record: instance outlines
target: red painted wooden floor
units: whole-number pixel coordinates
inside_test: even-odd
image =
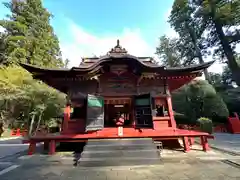
[[[121,136],[118,135],[118,129],[116,128],[104,128],[103,130],[86,134],[67,134],[53,135],[49,134],[45,135],[37,135],[29,139],[36,140],[69,140],[80,139],[84,140],[91,139],[99,139],[120,138],[151,138],[168,139],[182,137],[195,137],[206,136],[210,138],[214,138],[213,137],[207,133],[189,130],[177,129],[154,130],[152,129],[142,129],[140,130],[132,128],[123,128],[123,135]]]

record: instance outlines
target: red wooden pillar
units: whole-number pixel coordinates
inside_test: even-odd
[[[63,132],[66,132],[68,129],[68,122],[70,119],[71,108],[69,104],[65,107],[64,111],[64,115],[63,126]]]
[[[35,153],[36,149],[36,142],[31,141],[29,145],[28,154],[29,155],[33,155]]]
[[[56,141],[55,140],[51,140],[49,144],[49,155],[53,155],[56,151]]]
[[[170,117],[171,125],[172,128],[176,128],[176,122],[174,118],[173,109],[172,105],[171,96],[167,96],[167,102],[169,114]]]
[[[188,137],[183,137],[182,140],[183,140],[184,150],[185,152],[189,152],[190,151],[189,140],[188,142]]]
[[[203,150],[204,152],[205,150],[205,152],[210,150],[210,149],[207,138],[206,136],[201,136],[201,142]]]
[[[131,110],[132,126],[135,128],[136,126],[136,120],[135,113],[135,109],[134,104],[132,99],[130,103],[132,104],[130,104]]]
[[[194,141],[195,141],[194,137],[189,137],[189,142],[191,146],[194,145]]]

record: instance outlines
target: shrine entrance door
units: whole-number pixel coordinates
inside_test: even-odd
[[[148,94],[144,94],[135,96],[134,101],[135,111],[135,115],[136,127],[139,128],[153,128],[152,110],[152,98],[150,93]]]
[[[104,121],[105,127],[116,127],[116,119],[121,113],[124,117],[124,120],[123,127],[128,127],[132,125],[133,118],[132,117],[132,98],[124,97],[115,97],[117,98],[111,97],[105,97],[104,100],[105,103],[104,108],[105,115],[104,117]]]

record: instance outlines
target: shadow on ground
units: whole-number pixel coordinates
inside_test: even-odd
[[[77,166],[79,161],[81,157],[81,155],[83,151],[86,144],[85,142],[73,142],[69,143],[65,142],[67,143],[60,143],[56,150],[58,152],[74,152],[72,153],[73,161],[73,166]]]

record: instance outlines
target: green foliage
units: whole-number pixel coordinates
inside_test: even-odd
[[[197,60],[199,64],[200,63],[204,63],[204,57],[206,57],[210,53],[207,45],[206,44],[206,39],[203,35],[203,34],[205,30],[205,24],[200,24],[197,22],[201,20],[193,16],[196,9],[195,7],[190,5],[188,0],[175,0],[174,3],[172,7],[171,14],[169,18],[169,22],[174,29],[179,35],[179,43],[177,44],[182,57],[184,58],[183,63],[185,65],[194,64]],[[207,70],[205,70],[204,73],[207,81],[209,76]]]
[[[183,87],[177,91],[173,93],[173,104],[174,110],[181,113],[185,115],[187,120],[192,123],[196,122],[197,119],[201,117],[207,117],[212,119],[217,120],[217,117],[226,118],[228,117],[228,110],[226,105],[220,96],[216,92],[214,88],[207,81],[203,81],[197,80],[199,81],[194,81]]]
[[[197,122],[198,125],[201,131],[206,132],[210,134],[214,133],[213,132],[213,124],[211,119],[204,117],[202,117],[198,119]]]
[[[50,19],[52,15],[42,6],[42,0],[28,0],[20,1],[12,0],[3,4],[10,9],[11,14],[7,15],[6,19],[0,20],[0,26],[4,27],[4,32],[0,33],[0,64],[2,65],[0,68],[0,116],[6,125],[23,128],[31,125],[31,129],[36,129],[42,124],[47,124],[54,117],[59,116],[62,112],[62,108],[65,103],[65,95],[51,88],[42,82],[34,80],[30,74],[21,68],[13,64],[26,63],[46,67],[63,67],[64,64],[61,58],[61,54],[58,40],[50,24]],[[31,119],[34,119],[33,123],[30,123]]]
[[[184,121],[188,123],[196,122],[196,119],[200,117],[208,117],[214,121],[223,122],[227,120],[228,112],[228,108],[230,112],[234,111],[239,112],[238,90],[230,90],[232,87],[231,83],[233,79],[240,86],[240,68],[238,62],[239,58],[235,51],[236,44],[240,42],[239,24],[240,20],[239,12],[240,8],[240,1],[238,0],[181,0],[175,0],[172,7],[171,13],[169,17],[170,26],[178,33],[179,39],[170,39],[163,35],[160,39],[160,43],[157,49],[157,53],[164,65],[171,66],[183,66],[196,63],[203,63],[206,56],[210,55],[210,51],[214,50],[213,57],[227,63],[228,67],[224,67],[224,72],[221,74],[208,73],[205,69],[204,74],[206,78],[214,87],[214,88],[207,83],[202,81],[194,81],[173,93],[173,99],[174,107],[176,111],[184,114],[186,118],[182,117],[176,117],[177,121]],[[214,90],[215,87],[218,93]]]
[[[0,32],[0,64],[5,64],[6,63],[5,50],[5,37],[6,35],[5,34]]]
[[[54,33],[50,23],[51,14],[42,6],[42,0],[33,0],[17,1],[13,0],[3,4],[11,10],[11,14],[7,16],[8,18],[0,21],[0,25],[5,29],[4,35],[1,35],[1,39],[4,43],[4,53],[0,57],[2,62],[15,63],[22,62],[40,66],[55,67],[63,66],[63,62],[61,56],[58,39]],[[1,46],[0,51],[1,53]]]
[[[230,89],[236,88],[234,86],[233,88],[232,82],[235,81],[231,78],[233,77],[232,73],[229,68],[228,66],[224,66],[223,71],[221,74],[214,73],[210,73],[210,76],[211,84],[215,87],[216,91],[222,94],[223,93],[224,95],[224,92],[229,90]],[[240,64],[240,59],[238,56],[237,59],[237,63]]]
[[[217,53],[218,53],[227,55],[224,43],[222,42],[228,43],[225,45],[233,44],[239,42],[240,38],[240,36],[237,27],[238,26],[240,21],[239,14],[240,2],[237,0],[230,0],[232,1],[226,0],[196,0],[192,1],[189,1],[190,6],[195,7],[196,11],[194,13],[194,18],[196,18],[200,19],[199,24],[200,25],[205,23],[205,27],[208,31],[209,35],[208,39],[210,43],[209,45],[212,46],[218,47]],[[226,32],[225,30],[224,32],[223,28],[227,28]],[[234,45],[233,48],[235,48]]]
[[[159,45],[156,49],[156,53],[161,61],[162,64],[166,66],[172,67],[176,67],[181,65],[181,56],[177,48],[177,43],[178,43],[177,39],[171,39],[164,35],[165,36],[161,36],[159,40]]]
[[[210,82],[216,90],[220,89],[221,88],[223,84],[222,79],[222,74],[216,73],[214,73],[210,72],[209,75],[209,80]]]
[[[176,114],[178,115],[174,115],[174,118],[177,124],[194,124],[193,120],[192,122],[191,120],[192,119],[190,119],[184,115],[180,115]]]
[[[13,124],[20,126],[24,124],[29,126],[30,120],[34,114],[36,120],[42,124],[46,124],[52,119],[50,118],[56,117],[62,114],[62,109],[65,104],[65,95],[57,91],[43,83],[39,81],[33,80],[31,74],[24,70],[20,67],[16,66],[2,66],[0,69],[0,102],[1,118],[4,120],[5,124]]]
[[[237,62],[236,54],[235,50],[236,44],[240,42],[239,24],[240,20],[239,16],[240,2],[239,0],[190,0],[175,0],[172,9],[169,21],[171,25],[179,35],[180,41],[179,45],[181,45],[180,51],[186,62],[194,61],[195,58],[198,58],[201,64],[205,55],[209,55],[210,49],[214,49],[214,56],[219,60],[227,60],[227,63],[232,73],[234,79],[239,86],[240,84],[240,68]],[[209,80],[208,76],[205,70],[205,77]]]
[[[224,100],[228,107],[230,113],[236,112],[240,114],[240,87],[236,88],[228,89],[227,90],[221,93]]]
[[[68,67],[70,60],[69,59],[65,59],[64,64],[64,68],[68,68]]]
[[[198,19],[197,18],[192,16],[195,12],[195,8],[188,3],[190,1],[186,0],[176,0],[173,5],[172,7],[171,14],[169,18],[169,22],[174,29],[179,35],[180,41],[182,42],[181,51],[184,57],[187,57],[185,63],[189,63],[195,59],[196,58],[198,58],[200,63],[203,63],[202,56],[208,54],[207,46],[205,44],[205,38],[202,36],[205,29],[205,26],[201,24],[200,25],[197,23]]]

